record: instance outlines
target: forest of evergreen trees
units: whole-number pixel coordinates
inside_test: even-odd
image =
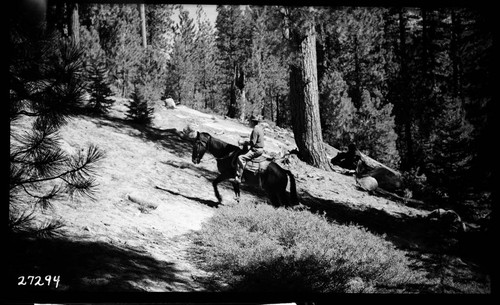
[[[46,14],[46,30],[75,40],[83,51],[86,65],[100,83],[105,79],[114,95],[137,99],[138,91],[143,100],[151,102],[170,96],[177,102],[192,108],[243,120],[254,114],[261,114],[266,120],[284,128],[292,128],[299,108],[294,107],[293,72],[300,55],[293,47],[314,36],[317,82],[316,97],[319,105],[320,139],[341,150],[353,141],[362,152],[384,164],[400,171],[408,178],[415,198],[435,202],[475,217],[490,209],[493,172],[489,147],[492,133],[492,117],[493,33],[490,14],[476,8],[420,7],[325,7],[237,6],[218,5],[215,26],[209,21],[202,7],[192,16],[181,5],[159,4],[79,4],[48,0]],[[105,112],[106,103],[95,96],[94,106],[104,103],[105,107],[97,112]]]

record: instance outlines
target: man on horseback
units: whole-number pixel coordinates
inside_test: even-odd
[[[249,141],[246,141],[242,144],[250,146],[248,152],[237,157],[237,165],[236,174],[235,178],[231,178],[230,181],[241,183],[241,179],[247,162],[262,155],[264,148],[264,133],[263,129],[261,125],[259,125],[261,118],[253,115],[250,119],[250,126],[252,130]]]

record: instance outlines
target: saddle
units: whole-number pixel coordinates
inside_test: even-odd
[[[255,174],[261,173],[265,171],[270,163],[273,161],[273,157],[263,154],[262,155],[247,162],[245,168],[245,170],[249,171]]]

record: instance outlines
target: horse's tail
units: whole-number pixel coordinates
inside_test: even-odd
[[[293,206],[299,204],[298,199],[296,188],[296,184],[294,176],[291,171],[287,170],[285,170],[285,171],[289,178],[290,182],[290,193],[291,203]]]

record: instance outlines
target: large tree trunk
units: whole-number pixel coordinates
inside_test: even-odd
[[[277,126],[281,127],[282,122],[281,124],[280,111],[280,103],[278,95],[276,95],[276,117],[275,121],[276,125]]]
[[[237,69],[236,64],[234,64],[233,69],[233,73],[231,81],[230,90],[230,98],[228,108],[227,116],[231,118],[235,118],[237,113],[237,103],[236,88]]]
[[[459,46],[461,34],[461,23],[460,12],[458,12],[454,9],[452,9],[451,12],[452,34],[450,44],[450,51],[452,63],[452,72],[453,70],[452,79],[452,89],[453,97],[461,97],[462,90],[461,81],[461,59],[459,55]]]
[[[237,96],[238,103],[237,106],[239,106],[240,114],[240,118],[242,121],[245,119],[246,113],[246,103],[247,105],[246,95],[244,70],[242,66],[239,64],[237,65],[236,76],[236,86],[238,95]]]
[[[246,91],[244,87],[243,90],[239,90],[239,96],[240,112],[240,120],[243,121],[244,121],[246,117],[247,102],[246,95]]]
[[[360,109],[362,105],[361,96],[362,98],[361,67],[361,62],[359,54],[359,42],[356,35],[355,37],[354,35],[354,77],[356,84],[352,90],[352,96],[351,96],[353,103],[357,109]]]
[[[413,106],[410,98],[408,95],[408,90],[404,90],[409,88],[407,60],[406,43],[406,19],[404,15],[406,9],[402,8],[399,13],[400,47],[400,59],[401,75],[402,85],[406,88],[401,88],[401,94],[402,102],[406,104],[403,111],[404,115],[404,133],[406,148],[406,152],[402,168],[406,170],[411,168],[414,164],[413,146],[412,129],[412,108]]]
[[[233,68],[233,73],[231,82],[230,93],[230,103],[228,109],[227,116],[231,118],[236,118],[238,114],[238,109],[240,112],[240,117],[245,115],[245,111],[244,106],[246,103],[245,82],[244,71],[238,63],[234,63]]]
[[[69,8],[70,8],[69,24],[68,27],[69,31],[69,35],[77,45],[80,41],[79,30],[80,25],[79,21],[78,4],[76,3],[72,3]]]
[[[291,41],[293,50],[297,53],[296,62],[291,64],[290,77],[290,99],[292,111],[294,137],[302,159],[309,164],[322,169],[330,169],[330,164],[323,146],[323,141],[320,121],[316,57],[316,35],[313,24],[311,24],[307,27],[305,35],[301,35],[301,33],[294,33]]]
[[[143,47],[146,48],[147,46],[146,24],[145,11],[145,4],[143,3],[141,4],[139,4],[139,8],[141,21],[141,31]]]

